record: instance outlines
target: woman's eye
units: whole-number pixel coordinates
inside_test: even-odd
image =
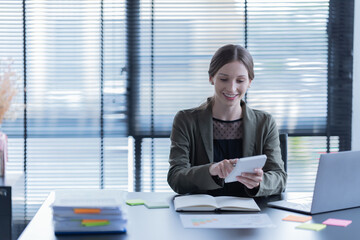
[[[240,83],[244,82],[244,80],[240,79],[238,79],[237,82]]]
[[[220,78],[221,81],[226,81],[228,80],[224,78]]]

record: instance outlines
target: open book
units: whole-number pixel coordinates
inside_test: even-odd
[[[227,196],[219,196],[215,197],[205,194],[196,194],[192,195],[187,195],[175,197],[174,202],[174,206],[176,211],[213,211],[217,210],[234,211],[260,211],[260,209],[256,203],[252,198],[235,197]]]

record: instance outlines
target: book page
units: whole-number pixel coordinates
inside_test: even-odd
[[[244,211],[260,211],[260,209],[254,200],[255,199],[250,198],[236,197],[225,196],[221,196],[219,197],[215,197],[218,206],[221,210],[225,210]]]
[[[174,202],[174,206],[176,211],[183,211],[181,210],[188,211],[208,211],[213,210],[217,208],[217,204],[215,200],[212,196],[205,194],[196,194],[192,195],[188,195],[175,197]]]
[[[217,229],[221,228],[228,229],[253,228],[263,228],[276,227],[272,222],[270,218],[267,214],[261,214],[258,213],[254,214],[208,214],[204,215],[192,214],[180,214],[180,218],[184,228],[212,228]]]
[[[52,207],[63,207],[67,208],[68,207],[72,208],[76,207],[85,208],[115,208],[121,205],[123,201],[124,195],[125,197],[125,192],[119,190],[97,189],[78,189],[74,190],[55,190],[55,200]]]

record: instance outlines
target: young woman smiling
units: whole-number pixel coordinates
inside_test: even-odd
[[[207,102],[196,108],[180,111],[175,115],[171,136],[171,146],[169,159],[170,167],[168,173],[168,183],[174,191],[181,194],[188,193],[205,193],[213,195],[253,196],[263,196],[281,193],[285,188],[287,176],[282,162],[279,144],[279,134],[274,120],[270,114],[259,110],[252,109],[242,100],[247,90],[251,85],[254,78],[254,66],[252,57],[246,49],[238,45],[225,45],[217,50],[212,58],[209,69],[209,81],[214,87],[214,96],[209,98]],[[254,173],[245,173],[237,177],[238,182],[224,183],[224,179],[232,170],[238,158],[266,154],[267,160],[263,169],[255,169]]]

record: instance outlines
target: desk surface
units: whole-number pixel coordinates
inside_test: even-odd
[[[278,200],[281,196],[275,196],[263,199],[256,199],[262,211],[261,212],[269,215],[276,227],[272,228],[254,229],[184,229],[179,217],[179,213],[175,212],[171,200],[174,194],[166,193],[146,193],[134,192],[128,194],[127,199],[140,198],[145,200],[166,199],[171,202],[170,208],[164,209],[148,209],[144,206],[127,206],[129,216],[129,220],[126,234],[98,235],[66,236],[55,236],[52,224],[52,214],[50,206],[54,199],[54,193],[51,193],[47,199],[19,238],[21,240],[39,240],[43,239],[50,240],[55,239],[62,240],[85,239],[90,240],[94,239],[111,240],[125,239],[134,240],[146,239],[163,240],[171,239],[176,240],[222,239],[302,239],[319,239],[323,240],[340,239],[353,239],[360,234],[360,207],[356,208],[314,215],[310,222],[315,223],[320,223],[329,218],[348,219],[354,221],[347,227],[328,226],[319,232],[308,230],[294,229],[301,223],[281,221],[281,219],[291,214],[302,215],[288,211],[266,207],[266,201]],[[287,196],[295,194],[288,192]]]

